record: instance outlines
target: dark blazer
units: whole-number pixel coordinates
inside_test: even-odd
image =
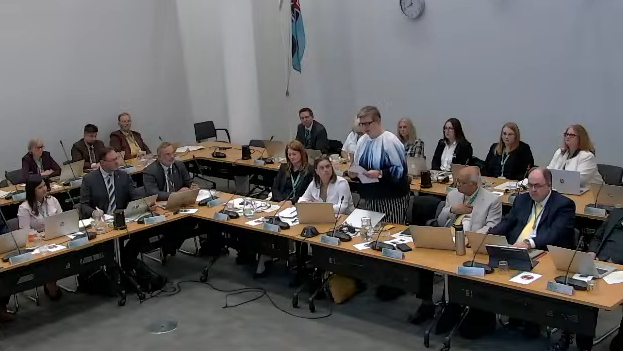
[[[130,159],[131,155],[130,154],[131,150],[126,138],[120,130],[116,130],[110,134],[110,147],[118,152],[125,151],[124,159]],[[141,150],[149,154],[152,152],[150,150],[143,140],[141,134],[135,131],[131,131]]]
[[[43,170],[39,170],[35,161],[31,153],[27,153],[22,159],[22,170],[23,178],[22,182],[26,180],[29,174],[40,174],[41,171],[52,170],[54,171],[48,176],[50,177],[59,176],[61,172],[61,168],[54,160],[51,155],[48,151],[43,151],[41,159],[42,161]]]
[[[274,180],[272,190],[272,201],[282,201],[289,197],[293,193],[292,181],[290,177],[287,173],[288,165],[286,164],[281,164],[280,168]],[[300,179],[298,183],[292,200],[293,204],[297,202],[299,197],[302,196],[313,179],[314,170],[312,165],[308,165],[306,172],[300,175]]]
[[[72,163],[81,160],[85,160],[84,169],[90,169],[91,167],[89,155],[89,152],[83,138],[74,143],[71,150]],[[93,151],[95,158],[95,163],[99,163],[101,151],[106,147],[103,142],[99,140],[95,140],[93,144]]]
[[[571,248],[575,247],[574,231],[575,209],[575,203],[568,198],[552,190],[549,198],[541,215],[537,229],[536,237],[533,238],[536,249],[547,250],[546,245],[552,245],[562,247]],[[489,230],[491,234],[506,236],[507,240],[510,244],[514,244],[528,221],[532,211],[534,201],[531,198],[528,193],[524,193],[517,196],[510,211],[502,220],[499,224]]]
[[[623,263],[623,246],[620,245],[623,243],[623,225],[621,222],[623,219],[623,209],[615,209],[610,212],[607,219],[598,229],[594,235],[589,245],[589,251],[595,253],[597,258],[602,261],[612,260],[614,263],[621,264]]]
[[[498,143],[494,143],[491,147],[485,161],[485,166],[481,174],[485,176],[497,177],[503,176],[508,179],[513,180],[521,180],[525,178],[528,170],[534,166],[534,159],[529,145],[521,141],[518,146],[518,147],[509,154],[504,167],[504,175],[501,174],[502,168],[501,164],[502,160],[502,155],[496,154],[496,148]]]
[[[81,218],[90,218],[96,207],[106,212],[109,204],[108,192],[101,170],[97,169],[84,176],[81,187],[80,194],[80,205]],[[116,209],[125,209],[130,201],[137,197],[136,190],[130,177],[127,173],[118,170],[114,172],[115,186],[115,192],[117,205]]]
[[[174,184],[174,188],[171,192],[167,192],[166,177],[162,165],[156,160],[143,170],[143,183],[145,190],[146,196],[157,195],[157,201],[166,201],[171,193],[177,191],[183,187],[187,187],[190,188],[192,182],[191,181],[189,173],[183,163],[179,161],[175,161],[172,165],[172,179]]]
[[[310,136],[310,142],[306,144],[305,135],[305,127],[300,123],[297,128],[296,140],[300,142],[304,145],[306,149],[312,149],[321,151],[323,154],[327,152],[329,144],[327,133],[325,127],[321,123],[314,120],[311,131]]]
[[[473,154],[473,150],[470,142],[465,140],[458,142],[456,146],[452,163],[455,164],[467,164],[471,159]],[[440,139],[436,148],[434,154],[432,161],[431,170],[440,170],[441,164],[441,157],[446,144],[444,139]]]

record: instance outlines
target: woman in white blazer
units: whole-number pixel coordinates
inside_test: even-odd
[[[302,197],[299,198],[299,202],[323,202],[332,203],[335,214],[350,214],[354,209],[351,192],[348,182],[342,177],[336,175],[329,157],[324,156],[315,160],[314,165],[314,180],[310,183]]]
[[[582,125],[576,124],[568,127],[564,133],[561,147],[555,153],[548,167],[546,168],[576,171],[580,173],[581,186],[584,187],[591,183],[601,184],[603,180],[598,170],[594,147],[585,128]]]

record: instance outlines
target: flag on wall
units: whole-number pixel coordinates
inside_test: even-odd
[[[300,4],[299,0],[291,0],[291,14],[292,36],[291,46],[292,52],[292,66],[294,70],[301,72],[301,63],[305,49],[305,34]]]

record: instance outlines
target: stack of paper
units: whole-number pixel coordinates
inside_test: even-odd
[[[178,148],[177,148],[175,152],[178,153],[182,153],[191,152],[204,149],[206,147],[200,146],[183,146]]]

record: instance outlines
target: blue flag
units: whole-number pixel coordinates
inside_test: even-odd
[[[302,15],[299,0],[291,0],[291,11],[292,33],[292,65],[294,70],[301,72],[301,63],[305,49],[305,34]]]

